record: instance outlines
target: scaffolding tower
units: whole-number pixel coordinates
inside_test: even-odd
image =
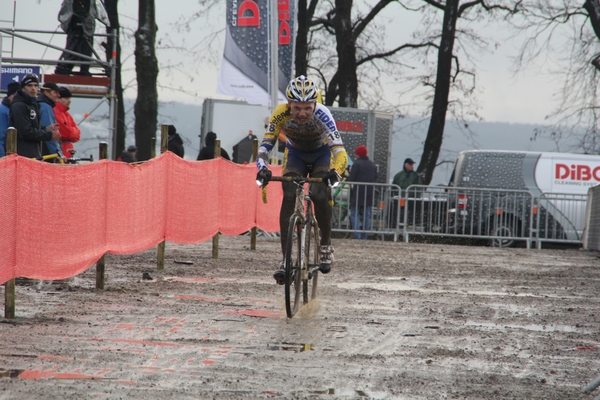
[[[116,94],[117,54],[118,34],[116,29],[112,29],[110,34],[94,33],[95,37],[112,38],[111,62],[103,61],[92,47],[92,57],[54,45],[44,41],[35,39],[32,35],[66,35],[62,32],[38,30],[17,29],[15,25],[16,17],[16,0],[14,0],[11,20],[0,19],[0,67],[5,68],[11,65],[22,64],[35,66],[42,65],[48,65],[53,66],[59,64],[88,65],[92,68],[101,69],[102,73],[94,73],[90,76],[76,75],[43,74],[43,83],[53,83],[68,88],[72,93],[74,97],[100,99],[98,104],[91,112],[95,110],[106,100],[109,108],[109,150],[111,159],[116,159],[117,127],[117,101]],[[77,56],[79,60],[38,59],[20,58],[15,57],[15,37],[35,44]]]

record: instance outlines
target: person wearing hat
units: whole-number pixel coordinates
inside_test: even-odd
[[[183,141],[180,136],[177,132],[174,125],[168,125],[168,151],[170,151],[182,158],[184,157],[184,152]]]
[[[12,82],[7,85],[7,95],[2,100],[0,107],[0,157],[6,156],[5,150],[5,146],[6,132],[10,124],[10,107],[14,96],[20,87],[20,84],[17,82]]]
[[[403,170],[399,172],[394,176],[392,184],[399,186],[403,191],[407,189],[410,185],[421,185],[421,180],[418,174],[414,171],[414,167],[415,161],[411,158],[406,158],[404,162]],[[414,193],[413,193],[411,197],[414,197]]]
[[[40,109],[40,120],[42,126],[49,126],[57,123],[57,122],[54,110],[56,103],[60,97],[59,92],[59,87],[54,83],[44,83],[41,88],[41,93],[37,99]],[[61,147],[60,142],[53,139],[45,142],[44,145],[43,155],[58,154],[64,158]],[[54,162],[58,160],[53,159],[48,162]]]
[[[365,145],[361,145],[355,148],[355,154],[357,158],[352,165],[348,179],[349,182],[361,182],[365,184],[353,185],[350,191],[350,214],[352,226],[354,231],[352,236],[356,239],[367,239],[367,233],[360,230],[369,231],[371,224],[371,208],[373,205],[373,186],[368,184],[376,181],[377,177],[377,167],[375,163],[368,158],[368,151]]]
[[[197,158],[198,161],[212,159],[214,158],[214,152],[215,152],[214,148],[217,137],[216,133],[211,131],[207,133],[205,140],[205,146],[201,149]],[[228,160],[231,160],[226,150],[221,147],[221,157],[222,157]]]
[[[61,137],[62,154],[67,158],[72,158],[75,152],[73,143],[79,141],[81,136],[81,132],[69,111],[72,99],[72,94],[68,88],[64,87],[59,87],[59,98],[54,109]]]
[[[59,129],[57,124],[42,126],[40,119],[40,112],[39,105],[36,99],[39,83],[39,77],[35,74],[27,74],[21,81],[21,87],[15,95],[11,104],[10,113],[10,124],[17,129],[17,154],[30,158],[42,158],[42,144],[47,141],[53,139],[59,141],[60,137]]]
[[[119,157],[118,156],[117,161],[120,161],[128,163],[132,163],[137,162],[136,153],[137,155],[137,148],[135,145],[131,145],[127,147],[126,151],[123,151]]]

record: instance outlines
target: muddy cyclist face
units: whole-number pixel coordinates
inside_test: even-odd
[[[291,114],[295,121],[302,125],[307,123],[311,118],[313,113],[316,106],[316,102],[288,102],[290,109]]]

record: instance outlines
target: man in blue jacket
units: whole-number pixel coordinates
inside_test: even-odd
[[[57,123],[54,110],[56,103],[60,97],[59,88],[55,83],[45,83],[42,87],[42,92],[37,99],[40,109],[40,120],[42,126],[50,126]],[[58,141],[51,139],[44,143],[43,155],[56,154],[58,153],[63,159],[64,157],[62,154],[61,145]],[[54,158],[51,162],[57,161]]]
[[[5,147],[6,133],[8,128],[10,125],[10,107],[14,96],[20,87],[20,84],[17,82],[10,82],[7,87],[7,95],[2,100],[0,107],[0,157],[6,156]]]

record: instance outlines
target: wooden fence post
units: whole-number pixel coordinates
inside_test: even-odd
[[[4,283],[5,291],[5,312],[4,314],[6,319],[15,319],[15,280],[14,278]],[[7,155],[17,153],[17,132],[15,128],[9,127],[6,132],[5,147]]]
[[[255,225],[251,230],[251,244],[250,249],[252,250],[256,250],[256,245],[258,228]],[[253,141],[252,160],[253,163],[256,163],[258,148],[258,140],[256,137]]]
[[[213,235],[212,257],[214,259],[218,259],[219,253],[219,232],[217,232],[214,237]],[[217,158],[221,156],[221,143],[219,139],[215,139],[214,150],[214,157]]]
[[[96,263],[96,289],[104,290],[105,286],[105,255],[104,253]],[[108,144],[105,142],[99,142],[99,159],[103,160],[108,158]]]
[[[165,260],[165,255],[166,241],[164,240],[158,244],[157,249],[157,270],[164,270]],[[168,125],[162,124],[161,127],[161,136],[160,141],[161,147],[160,152],[161,154],[167,151],[168,145]]]

